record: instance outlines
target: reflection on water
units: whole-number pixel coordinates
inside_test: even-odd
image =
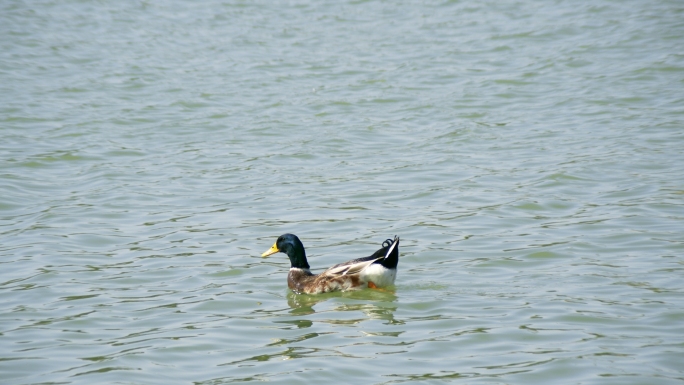
[[[295,319],[297,320],[276,321],[272,321],[277,324],[281,324],[292,325],[300,329],[304,328],[308,328],[312,326],[313,322],[309,320],[305,319]],[[305,314],[309,314],[311,313],[307,313]]]
[[[365,289],[356,291],[326,293],[317,295],[299,294],[289,291],[286,298],[289,306],[293,309],[293,312],[303,309],[306,311],[314,312],[313,307],[317,304],[335,298],[343,298],[357,300],[362,300],[392,302],[396,301],[398,298],[395,291],[384,289]],[[352,310],[359,310],[351,308],[349,309],[337,309],[341,311]]]
[[[328,293],[317,295],[297,294],[288,290],[287,298],[287,302],[291,309],[291,314],[296,315],[303,315],[315,313],[314,306],[319,303],[337,297],[337,293]]]
[[[318,295],[298,294],[288,291],[287,298],[288,305],[292,308],[290,314],[295,315],[308,315],[316,313],[314,306],[332,299],[343,299],[359,301],[364,301],[360,303],[343,303],[338,305],[331,309],[326,310],[326,312],[359,312],[365,316],[357,319],[333,320],[318,321],[336,324],[353,324],[365,321],[371,319],[385,320],[389,324],[401,324],[402,322],[394,319],[394,311],[398,308],[391,303],[398,301],[396,293],[389,290],[366,289],[359,291],[326,293]],[[275,321],[292,323],[294,321]]]
[[[262,346],[251,348],[258,353],[238,360],[225,363],[221,366],[240,366],[253,362],[263,362],[273,360],[286,360],[313,357],[332,357],[363,358],[363,355],[357,355],[346,352],[348,346],[373,345],[390,345],[379,341],[348,343],[349,339],[399,337],[406,331],[402,330],[374,330],[375,326],[365,327],[364,323],[370,325],[375,321],[382,321],[383,327],[401,325],[405,323],[395,319],[394,314],[397,309],[396,302],[398,298],[394,292],[386,290],[368,290],[343,293],[339,292],[316,295],[298,294],[288,291],[286,298],[290,311],[285,314],[278,311],[269,313],[276,317],[271,320],[281,337],[275,337]]]

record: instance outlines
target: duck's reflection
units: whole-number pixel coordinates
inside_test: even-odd
[[[362,290],[353,292],[338,292],[315,295],[288,293],[286,299],[290,309],[287,315],[280,313],[273,322],[281,332],[266,345],[255,349],[259,354],[249,356],[243,359],[231,362],[225,365],[243,364],[250,361],[266,361],[274,359],[289,359],[326,356],[363,358],[363,356],[350,355],[346,350],[351,346],[371,344],[382,345],[384,350],[395,349],[392,344],[381,340],[388,337],[394,339],[406,331],[393,327],[388,327],[384,325],[404,325],[403,321],[393,318],[397,308],[397,296],[395,292],[387,290]],[[383,325],[373,322],[365,322],[379,319]]]
[[[395,292],[387,290],[361,290],[363,291],[342,292],[338,292],[315,295],[297,294],[290,292],[287,295],[287,302],[291,309],[290,314],[295,315],[307,315],[317,313],[314,309],[317,304],[336,298],[343,299],[343,302],[338,304],[332,311],[360,311],[367,316],[360,319],[345,319],[336,321],[329,319],[325,322],[330,323],[341,324],[358,323],[370,319],[378,319],[387,321],[387,324],[401,324],[405,323],[394,319],[394,313],[398,307],[394,303],[397,299]],[[364,303],[350,302],[346,301],[347,299],[354,300],[362,300]],[[305,320],[300,320],[296,322],[302,322]],[[298,328],[303,326],[298,324]]]

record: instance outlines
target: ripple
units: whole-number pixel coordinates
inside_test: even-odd
[[[681,383],[682,320],[682,172],[682,55],[674,54],[683,35],[680,10],[664,0],[622,7],[615,4],[471,4],[449,1],[434,5],[384,2],[248,4],[200,3],[100,4],[44,2],[30,9],[18,4],[0,4],[3,36],[0,65],[0,192],[0,338],[0,370],[11,383],[172,383],[222,384],[240,381],[404,383],[408,381],[547,384],[559,378],[578,383]],[[397,286],[388,290],[299,296],[286,290],[287,257],[260,259],[275,235],[286,232],[301,234],[312,266],[326,266],[356,257],[394,233],[403,237]]]

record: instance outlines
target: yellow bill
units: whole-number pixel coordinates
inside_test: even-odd
[[[260,256],[265,257],[266,257],[276,253],[280,251],[277,246],[277,242],[275,243],[274,243],[272,247],[266,251]]]

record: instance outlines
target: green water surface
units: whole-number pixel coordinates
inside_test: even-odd
[[[501,384],[682,384],[684,375],[684,7],[680,1],[217,1],[5,1],[0,4],[0,383],[5,384],[224,384],[238,382],[365,384],[428,383]],[[282,253],[263,260],[260,254],[286,231],[301,237],[314,271],[374,252],[387,237],[401,236],[399,272],[394,289],[308,296],[289,293],[285,279],[290,263]]]

